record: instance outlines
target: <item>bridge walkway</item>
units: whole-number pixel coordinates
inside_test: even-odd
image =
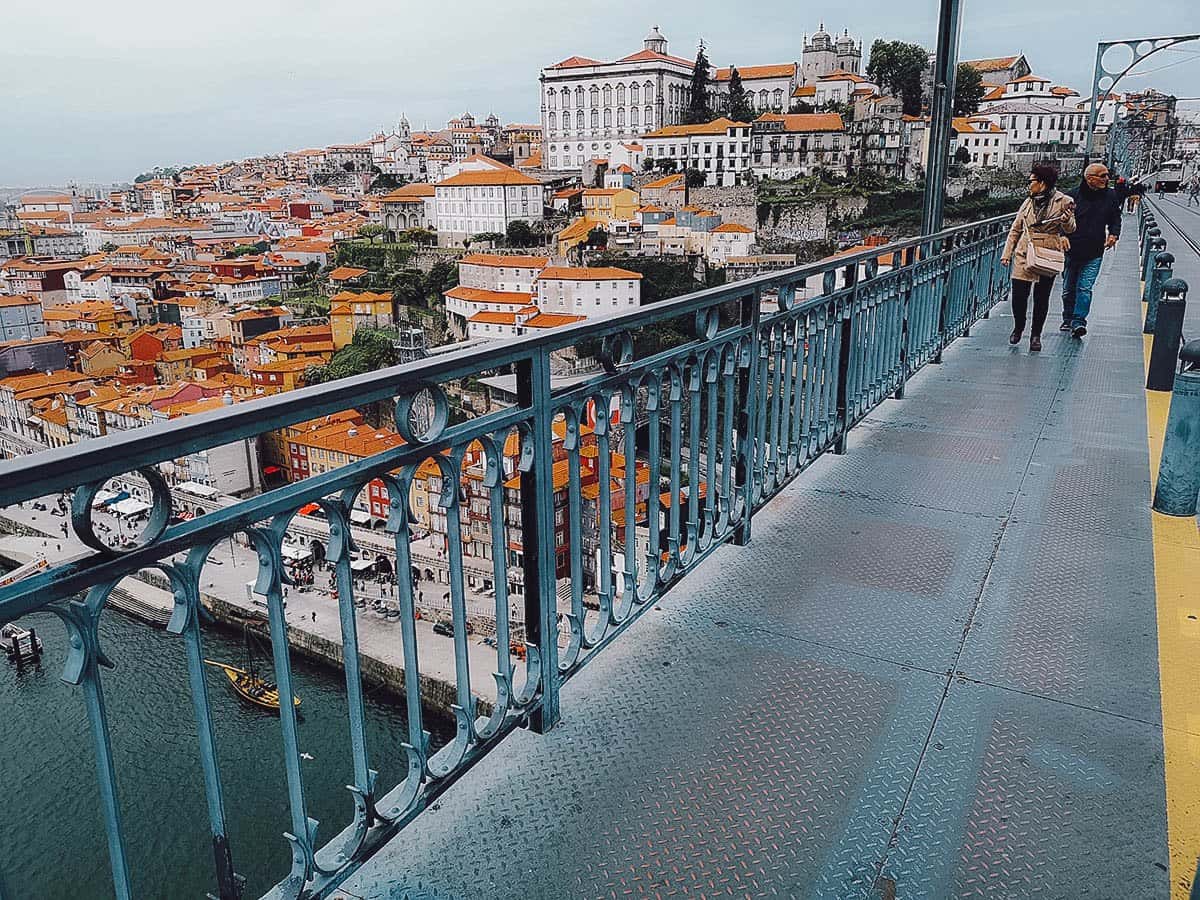
[[[1151,470],[1134,218],[1126,217],[1129,235],[1105,262],[1088,336],[1081,342],[1049,329],[1040,355],[1006,343],[1012,321],[1006,304],[910,382],[905,400],[888,402],[850,436],[847,455],[822,458],[755,517],[752,544],[722,548],[563,688],[563,723],[544,737],[518,730],[346,883],[340,896],[362,898],[820,897],[839,898],[1055,897],[1148,898],[1186,895],[1198,852],[1196,776],[1164,776],[1164,740],[1179,768],[1200,769],[1200,710],[1179,673],[1200,638],[1200,545],[1192,521],[1164,538],[1151,526]],[[1172,792],[1172,840],[1168,849],[1167,782]]]

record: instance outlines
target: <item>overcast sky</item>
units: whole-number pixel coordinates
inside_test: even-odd
[[[193,5],[144,0],[6,0],[0,54],[6,63],[0,89],[0,186],[43,186],[128,180],[152,166],[210,162],[364,138],[405,112],[414,128],[441,126],[449,116],[468,110],[481,118],[493,110],[505,122],[538,120],[538,69],[575,53],[607,60],[635,51],[652,25],[659,24],[674,54],[691,58],[703,37],[714,66],[799,61],[803,36],[823,22],[830,33],[847,28],[868,47],[877,36],[935,45],[937,0],[850,0],[717,2],[662,0],[652,4],[627,0],[414,2],[410,0],[211,0]],[[1198,0],[1008,0],[1001,2],[964,1],[963,58],[1026,53],[1035,72],[1088,93],[1097,39],[1200,32]],[[1154,87],[1184,96],[1200,96],[1200,41],[1146,60],[1147,76],[1126,79],[1122,88]]]

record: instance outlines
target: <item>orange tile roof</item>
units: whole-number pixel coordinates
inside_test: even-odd
[[[459,260],[460,264],[465,264],[506,268],[534,268],[541,269],[549,263],[549,257],[529,255],[508,255],[477,253],[471,253],[464,256]]]
[[[1006,57],[981,59],[975,60],[967,60],[963,61],[977,70],[982,73],[998,71],[1009,68],[1018,60],[1019,56],[1008,56]]]
[[[529,305],[533,296],[526,292],[505,292],[458,286],[444,293],[444,297],[479,303],[494,303],[521,306]]]
[[[729,128],[740,127],[749,127],[749,123],[736,122],[726,117],[721,117],[706,123],[687,125],[675,125],[667,126],[646,134],[643,138],[678,137],[696,135],[716,135],[725,134]]]
[[[866,82],[866,79],[853,73],[843,70],[836,70],[826,75],[820,76],[819,80],[824,81],[835,81],[848,80],[854,83]]]
[[[684,174],[676,173],[659,178],[644,185],[642,190],[649,189],[671,188],[677,185],[682,185],[684,181]]]
[[[536,280],[641,280],[643,274],[614,267],[566,267],[553,266],[545,268],[538,276]]]
[[[694,68],[694,61],[647,49],[644,49],[616,61],[621,62],[662,61],[667,61],[679,64],[685,66],[690,69]]]
[[[753,230],[743,225],[735,223],[723,223],[714,229],[714,233],[753,233]]]
[[[559,69],[585,67],[604,64],[600,61],[584,57],[578,55],[574,55],[558,63],[548,67],[552,69]]]
[[[331,297],[331,303],[335,302],[339,304],[356,302],[363,303],[373,303],[386,302],[390,304],[392,301],[392,294],[364,291],[354,291],[344,290],[339,292]]]
[[[511,312],[507,311],[480,311],[471,316],[468,321],[477,323],[498,324],[514,325],[516,321],[516,317],[521,310]]]
[[[435,196],[435,189],[432,184],[419,182],[415,182],[398,188],[379,198],[383,202],[412,201]]]
[[[1039,76],[1033,74],[1029,74],[1020,78],[1015,79],[1008,82],[1009,84],[1032,83],[1049,83],[1050,79]]]
[[[437,187],[471,186],[541,185],[539,181],[514,169],[505,168],[479,171],[465,171],[437,183]]]
[[[369,269],[351,266],[340,266],[329,272],[329,279],[337,281],[355,279],[368,273]]]
[[[798,132],[815,132],[844,131],[844,126],[840,114],[834,113],[791,113],[787,114],[767,113],[759,117],[756,121],[763,122],[783,122],[785,131]]]
[[[562,314],[539,313],[525,323],[526,327],[548,329],[571,324],[586,320],[585,316],[568,315]]]
[[[792,63],[778,64],[756,65],[741,67],[719,68],[715,70],[714,81],[720,82],[727,81],[731,78],[731,68],[736,68],[743,81],[748,79],[767,78],[794,77],[797,69],[796,63]]]
[[[12,296],[0,296],[0,307],[37,306],[41,305],[38,300],[28,295],[14,295]]]

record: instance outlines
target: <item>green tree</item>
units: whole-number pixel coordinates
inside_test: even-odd
[[[899,41],[887,41],[878,39],[872,44],[867,71],[870,80],[902,100],[904,113],[910,115],[920,115],[922,103],[922,79],[928,68],[928,52],[920,45]]]
[[[970,116],[977,112],[981,101],[986,91],[980,72],[972,66],[966,63],[960,63],[956,71],[953,110],[953,116]]]
[[[437,239],[436,232],[423,228],[416,227],[404,230],[397,235],[397,240],[401,242],[422,245],[431,245],[436,243]]]
[[[741,77],[736,67],[731,67],[727,105],[727,115],[733,120],[739,122],[751,122],[754,117],[754,113],[748,97],[743,85]]]
[[[703,187],[706,182],[706,176],[704,172],[698,169],[692,168],[688,168],[685,172],[686,183],[688,187]]]
[[[230,253],[230,257],[235,258],[260,252],[260,249],[257,245],[243,244],[234,247]]]
[[[406,269],[391,275],[391,285],[393,300],[398,306],[427,305],[427,286],[425,278],[418,269]]]
[[[514,220],[508,224],[505,235],[507,246],[521,248],[530,246],[536,243],[536,237],[528,222],[524,220]]]
[[[458,285],[458,269],[456,264],[449,260],[438,260],[432,266],[426,277],[426,294],[432,296],[440,296],[446,291]]]
[[[602,249],[607,248],[608,240],[608,231],[601,226],[595,226],[588,232],[587,241],[588,246]]]
[[[673,158],[665,157],[654,159],[654,165],[661,173],[668,174],[675,173],[678,167],[676,162]]]
[[[684,116],[684,123],[689,124],[696,124],[708,122],[714,118],[709,103],[709,94],[711,81],[710,72],[710,65],[706,55],[703,41],[701,41],[697,53],[692,77],[690,102]]]
[[[114,243],[110,241],[102,244],[99,249],[102,252],[106,253],[110,253],[116,251],[119,247]]]
[[[647,155],[643,160],[642,167],[643,171],[648,172],[652,170],[655,164],[655,160]]]
[[[960,145],[955,152],[954,158],[957,163],[964,165],[971,162],[971,154],[968,148],[964,145]]]
[[[357,231],[358,236],[365,238],[370,242],[374,243],[375,238],[381,236],[385,230],[382,225],[371,223],[361,225]]]

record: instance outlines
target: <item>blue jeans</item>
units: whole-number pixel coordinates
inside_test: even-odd
[[[1063,303],[1063,321],[1075,327],[1086,326],[1088,314],[1092,303],[1093,289],[1101,268],[1102,256],[1082,262],[1075,262],[1068,257],[1064,268],[1062,297]]]

